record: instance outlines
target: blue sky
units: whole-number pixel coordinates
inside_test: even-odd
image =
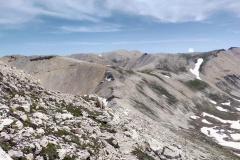
[[[130,0],[68,0],[64,1],[54,0],[0,0],[0,56],[12,54],[34,55],[35,54],[50,54],[67,55],[75,53],[89,53],[93,52],[98,53],[120,49],[133,50],[138,50],[142,52],[153,53],[165,52],[172,53],[188,52],[189,48],[193,48],[194,51],[207,51],[217,49],[226,49],[233,46],[239,46],[240,42],[240,0],[177,0]]]

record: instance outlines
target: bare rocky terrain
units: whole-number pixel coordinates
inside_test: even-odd
[[[44,56],[25,56],[15,55],[2,57],[0,67],[0,125],[2,153],[6,152],[12,159],[131,159],[158,159],[162,160],[175,159],[216,159],[229,160],[240,159],[240,71],[238,66],[240,61],[240,49],[234,47],[227,50],[219,50],[197,53],[163,54],[159,53],[155,54],[142,53],[138,51],[127,51],[123,50],[97,54],[76,54],[65,57],[52,55]]]

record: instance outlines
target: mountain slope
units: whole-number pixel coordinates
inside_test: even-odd
[[[83,61],[79,61],[65,57],[53,56],[32,56],[28,57],[20,56],[7,56],[3,58],[2,57],[2,61],[18,68],[25,71],[30,74],[34,76],[41,81],[41,84],[45,87],[51,90],[59,91],[65,93],[80,94],[91,94],[100,82],[105,72],[105,66],[96,64],[91,64]]]
[[[86,66],[84,72],[81,67],[71,70],[70,67],[63,67],[63,73],[69,72],[73,74],[79,70],[83,75],[84,85],[90,86],[91,90],[84,89],[60,90],[64,93],[79,94],[86,94],[93,93],[106,98],[108,102],[106,108],[111,110],[112,120],[108,123],[115,127],[116,132],[114,135],[122,152],[118,154],[124,157],[131,156],[138,154],[151,156],[155,159],[168,159],[168,156],[163,151],[169,146],[173,151],[169,156],[179,158],[188,157],[199,159],[240,159],[233,154],[240,154],[239,144],[240,128],[240,110],[239,81],[240,71],[237,67],[239,61],[240,49],[236,48],[232,48],[226,51],[224,50],[218,50],[200,53],[182,54],[137,54],[132,57],[126,56],[123,54],[114,53],[114,57],[122,57],[123,61],[112,61],[110,66],[108,61],[101,61],[102,66],[94,63],[100,63],[95,60],[89,63],[64,57],[56,57],[49,59],[44,59],[41,57],[34,57],[42,60],[42,62],[32,63],[38,67],[35,71],[47,70],[46,68],[56,67],[72,64],[73,62],[80,66]],[[27,57],[22,57],[10,60],[11,57],[3,57],[2,60],[9,65],[22,69],[35,76],[30,67],[31,61],[22,61]],[[54,78],[50,79],[46,75],[51,74],[56,77],[55,82],[62,84],[62,82],[76,84],[76,78],[66,79],[57,76],[52,69],[38,77],[40,80],[46,77],[52,83],[54,83]],[[55,86],[51,88],[45,85],[48,89],[59,90]],[[92,55],[81,55],[84,57],[92,57]],[[96,82],[95,85],[90,85],[92,81]],[[24,63],[27,67],[21,67]],[[111,56],[108,60],[113,60]],[[96,74],[97,70],[101,73]],[[182,154],[177,153],[181,151]]]

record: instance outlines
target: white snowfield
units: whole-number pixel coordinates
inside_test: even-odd
[[[171,78],[169,76],[165,75],[164,76],[164,77],[169,78]]]
[[[0,146],[0,160],[12,160],[12,159]]]
[[[231,106],[231,102],[229,101],[228,102],[222,103],[221,102],[222,105]]]
[[[238,149],[240,150],[240,142],[233,142],[235,141],[239,141],[240,139],[240,134],[238,133],[232,133],[230,130],[226,132],[231,133],[230,136],[224,133],[226,131],[223,129],[221,129],[217,126],[213,126],[215,127],[202,127],[201,130],[202,133],[208,136],[216,139],[216,140],[220,145],[233,148]],[[202,115],[202,117],[210,117],[215,119],[221,122],[222,123],[230,125],[230,128],[238,130],[240,129],[240,122],[239,120],[235,121],[231,120],[225,120],[210,114],[203,112]],[[212,123],[207,121],[206,120],[206,119],[204,119],[201,121],[207,124]],[[229,138],[233,140],[234,141],[226,141],[225,138]]]
[[[234,134],[231,134],[232,139],[237,141],[240,140],[240,134],[238,133]]]
[[[223,139],[229,137],[225,134],[220,132],[220,134],[218,129],[215,129],[215,127],[202,127],[201,130],[201,132],[210,137],[211,137],[215,138],[218,143],[223,146],[235,148],[236,149],[240,149],[240,142],[236,142],[226,141]]]
[[[207,116],[215,119],[221,122],[222,123],[226,124],[229,123],[231,128],[236,129],[240,129],[240,125],[239,120],[235,121],[229,120],[224,120],[220,118],[210,114],[203,112],[202,115],[203,117]]]
[[[197,61],[196,65],[195,63],[195,68],[194,69],[190,69],[191,72],[195,75],[196,75],[197,79],[201,80],[199,74],[199,69],[203,61],[202,57],[201,59],[200,57]]]
[[[191,119],[197,119],[201,117],[197,116],[193,115],[195,116],[190,116]]]
[[[216,107],[216,108],[221,111],[226,112],[228,112],[228,110],[223,108],[219,106]]]
[[[208,124],[213,124],[205,119],[203,119],[202,122]]]
[[[210,99],[209,100],[212,104],[216,104],[218,103]]]

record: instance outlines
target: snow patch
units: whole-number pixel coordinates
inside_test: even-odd
[[[240,111],[240,108],[236,108],[236,110]]]
[[[232,103],[229,101],[228,102],[222,103],[221,102],[222,105],[231,106],[230,104]]]
[[[230,127],[234,129],[240,129],[240,125],[239,120],[238,121],[232,122],[232,123]]]
[[[225,123],[230,123],[231,125],[229,126],[233,129],[240,129],[240,125],[239,120],[237,121],[228,120],[224,120],[220,118],[210,114],[203,112],[202,114],[204,118],[206,116],[211,117],[221,122],[222,123],[227,124]]]
[[[216,108],[221,111],[228,112],[228,110],[223,108],[219,106],[216,107]]]
[[[171,78],[169,76],[165,75],[164,76],[164,77],[169,78]]]
[[[223,146],[230,147],[237,149],[240,149],[240,142],[236,142],[226,141],[223,139],[229,137],[226,134],[220,133],[219,132],[217,129],[206,127],[202,127],[201,130],[202,133],[210,137],[215,138],[218,143]]]
[[[195,63],[195,68],[194,69],[190,69],[191,72],[195,75],[196,75],[197,79],[201,80],[199,76],[199,70],[201,63],[202,65],[203,59],[201,58],[200,57],[197,61],[196,65]]]
[[[203,119],[202,122],[208,124],[213,124],[205,119]]]
[[[234,100],[240,102],[240,100],[233,98]]]
[[[218,103],[210,99],[209,100],[212,104],[216,104]]]
[[[232,139],[237,141],[240,140],[240,134],[238,133],[234,134],[231,134]]]
[[[198,116],[190,116],[191,119],[197,119],[201,117]]]
[[[238,153],[233,152],[234,154],[240,157],[240,154]]]

